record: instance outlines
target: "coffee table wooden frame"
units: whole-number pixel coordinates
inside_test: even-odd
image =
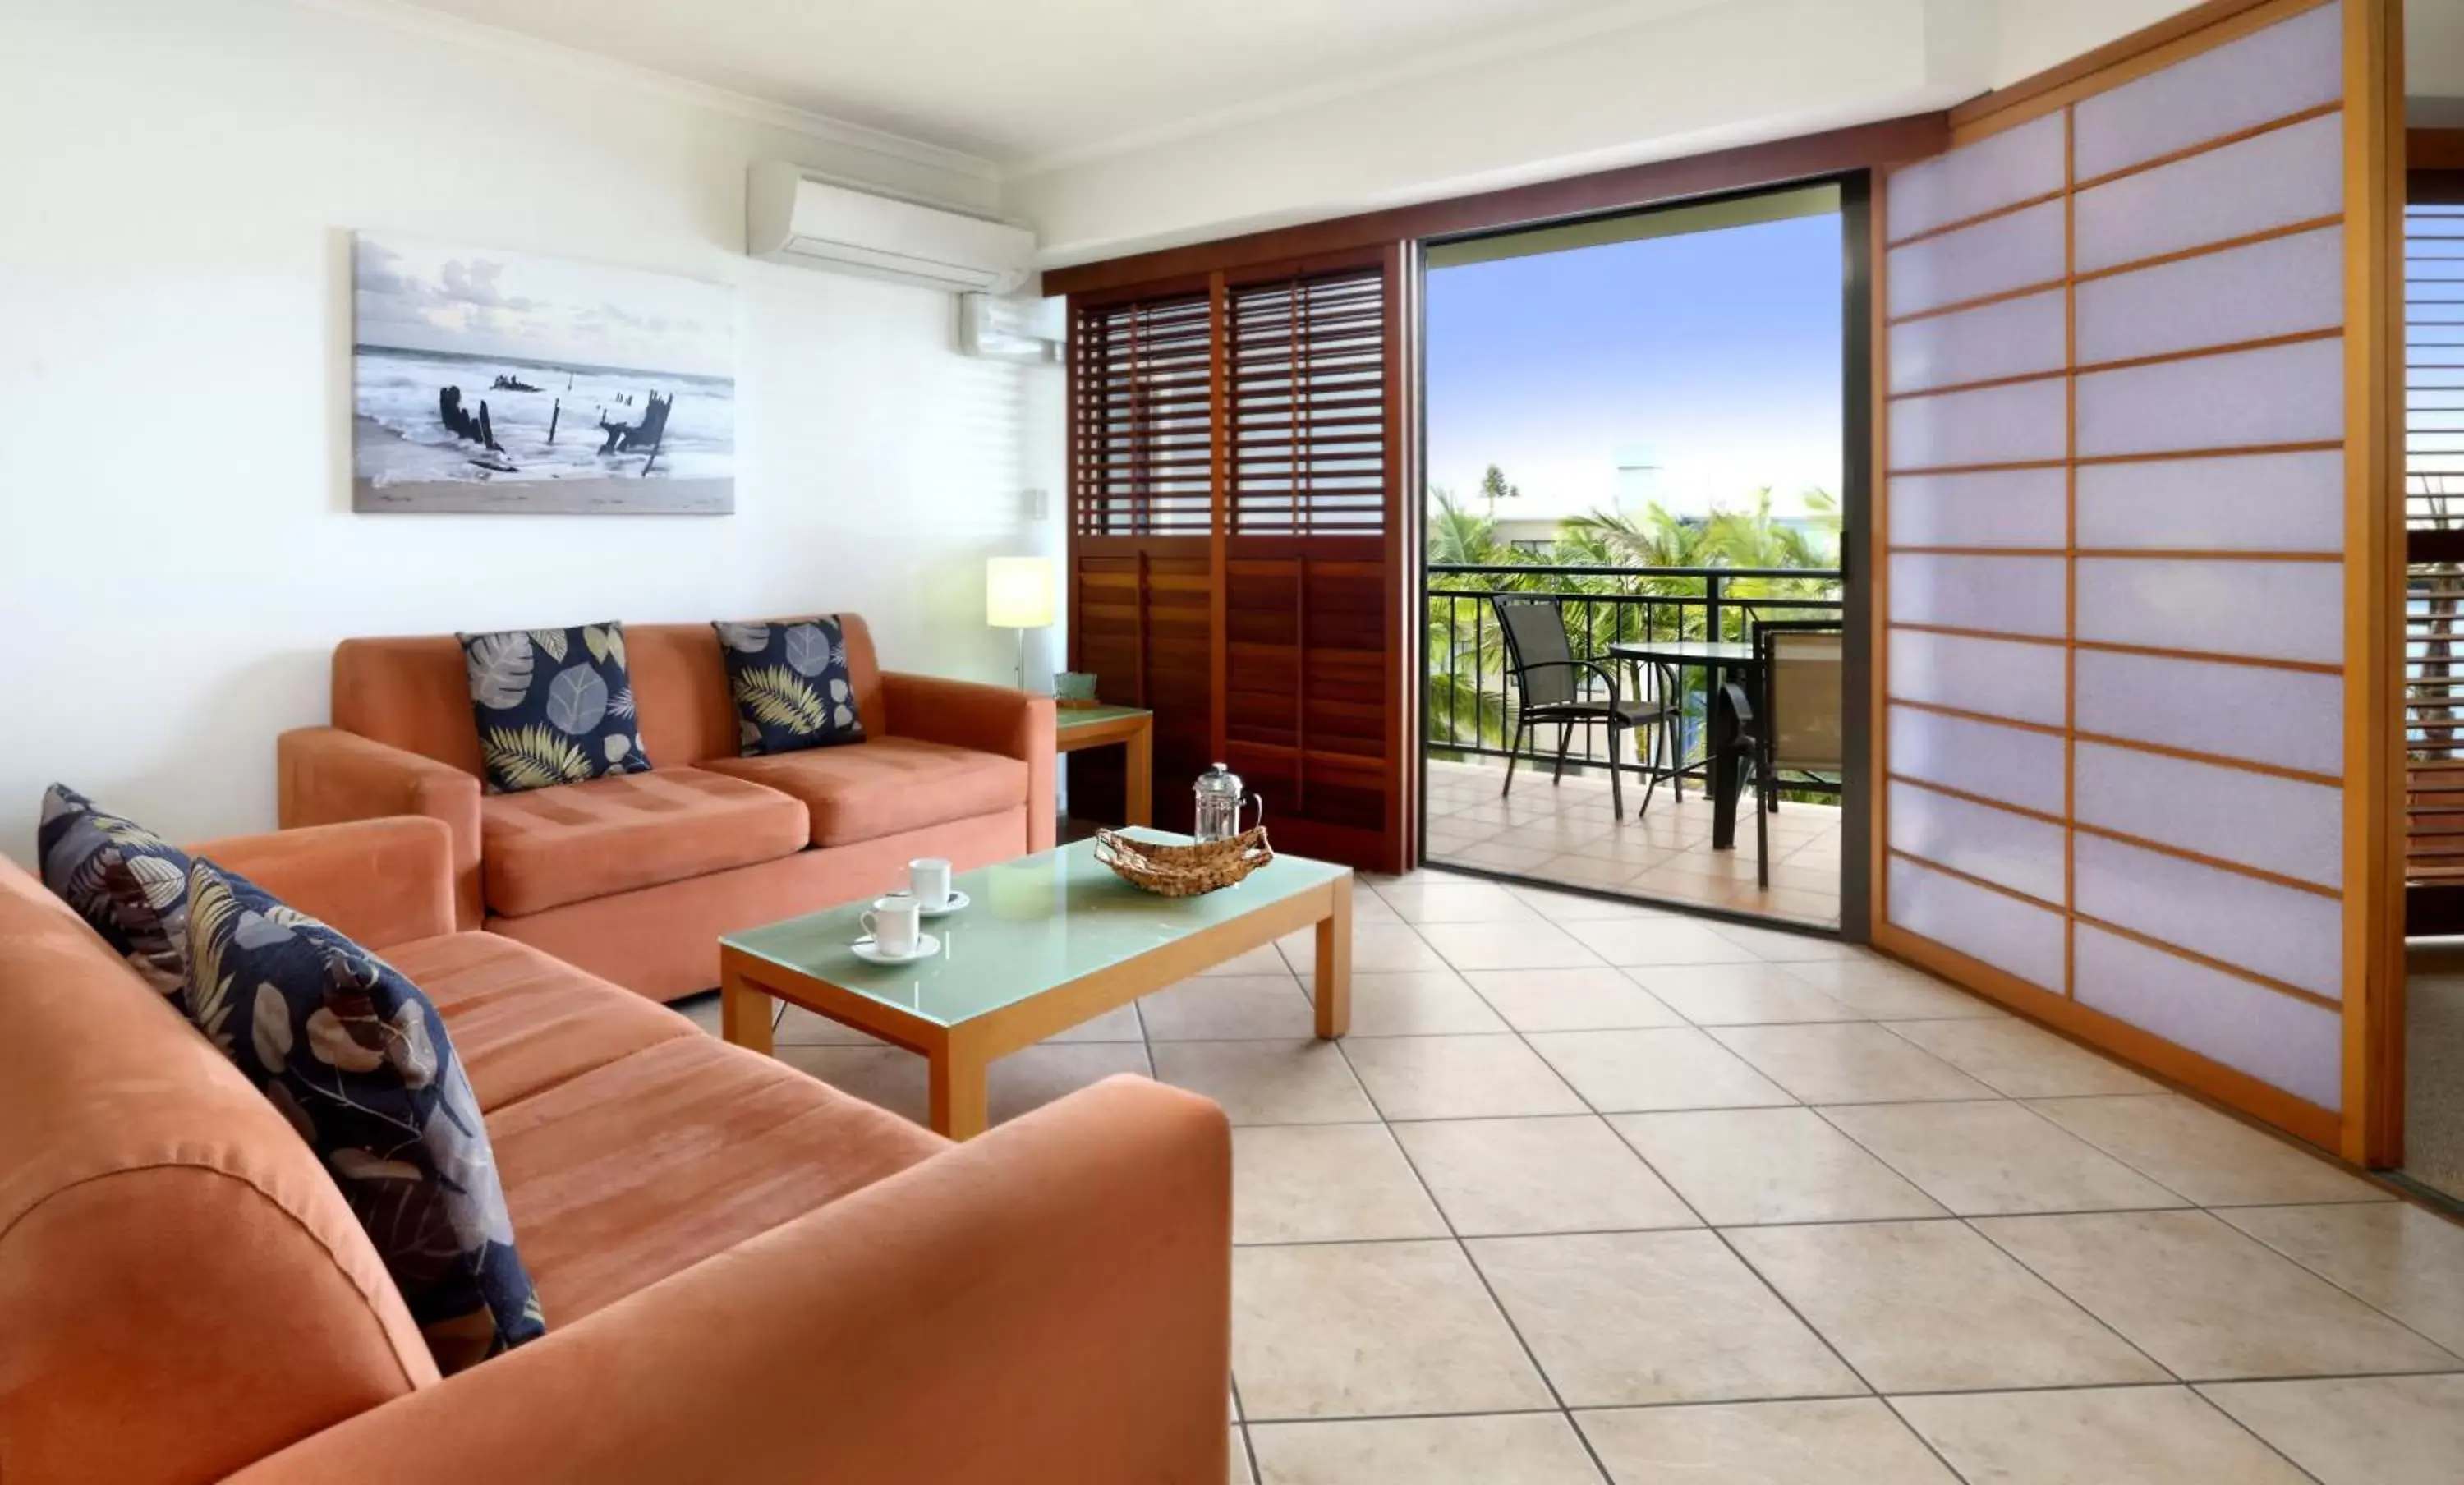
[[[923,1055],[930,1069],[930,1124],[954,1141],[973,1138],[987,1125],[987,1078],[990,1062],[1301,929],[1315,925],[1315,1031],[1318,1038],[1338,1038],[1350,1031],[1353,879],[1349,874],[951,1027],[931,1022],[900,1008],[728,945],[721,945],[722,1036],[729,1042],[766,1054],[773,1053],[773,1000],[793,1005]]]

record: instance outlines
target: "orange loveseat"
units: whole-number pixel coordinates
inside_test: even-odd
[[[915,856],[943,856],[962,871],[1050,848],[1055,838],[1053,701],[1011,689],[882,671],[861,617],[840,614],[865,742],[766,757],[738,757],[738,726],[717,638],[708,624],[626,627],[626,649],[649,771],[515,794],[485,795],[463,650],[452,635],[345,640],[334,653],[331,727],[291,730],[279,739],[279,822],[289,828],[413,813],[445,821],[453,838],[457,925],[503,933],[655,999],[669,1000],[716,986],[718,935],[891,890]]]
[[[444,1379],[341,1190],[270,1101],[38,881],[0,857],[0,1468],[11,1485],[324,1485],[979,1484],[1220,1485],[1225,1472],[1230,1236],[1229,1131],[1213,1104],[1138,1077],[1114,1077],[957,1146],[780,1063],[706,1036],[683,1017],[502,935],[456,931],[451,834],[435,821],[396,818],[192,847],[374,948],[436,1002],[483,1109],[520,1252],[549,1320],[545,1337]]]

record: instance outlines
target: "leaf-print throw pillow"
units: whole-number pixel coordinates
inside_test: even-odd
[[[457,635],[464,649],[479,739],[485,787],[490,792],[508,793],[650,769],[642,748],[620,623],[586,626]]]
[[[77,910],[141,975],[165,995],[175,994],[182,984],[187,954],[185,932],[189,857],[143,828],[98,809],[89,798],[56,783],[44,795],[37,832],[39,869],[44,884]]]
[[[738,716],[740,753],[748,757],[861,742],[866,738],[853,691],[842,624],[835,615],[760,622],[715,622]]]
[[[244,878],[200,857],[189,868],[187,931],[191,971],[180,1000],[186,1015],[262,1090],[325,1165],[377,1249],[443,1372],[450,1374],[545,1332],[536,1294],[517,1253],[488,1136],[473,1092],[435,1008],[412,983],[341,934],[276,900]]]

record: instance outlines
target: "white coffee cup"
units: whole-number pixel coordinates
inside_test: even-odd
[[[913,954],[918,945],[920,933],[919,904],[913,897],[900,895],[878,898],[861,918],[862,926],[873,939],[876,949],[884,956],[897,958]]]
[[[937,912],[946,906],[951,896],[952,865],[946,858],[916,858],[908,863],[911,894],[925,911]]]

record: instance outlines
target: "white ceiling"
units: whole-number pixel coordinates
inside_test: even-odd
[[[1724,0],[404,0],[415,8],[548,41],[768,101],[985,157],[1006,168],[1037,167],[1186,134],[1414,76],[1464,69],[1463,108],[1478,109],[1481,60]]]

